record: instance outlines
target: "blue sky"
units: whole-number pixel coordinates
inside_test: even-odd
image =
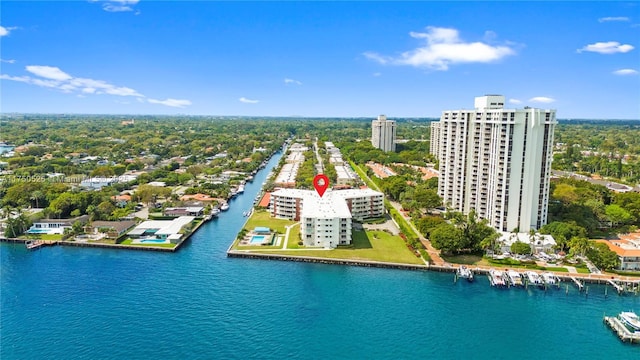
[[[513,109],[528,106],[557,109],[560,118],[640,119],[640,3],[630,2],[210,2],[206,1],[184,2],[120,0],[116,1],[2,1],[0,11],[0,111],[5,112],[283,116],[374,117],[381,113],[391,117],[439,117],[442,110],[473,108],[473,97],[487,94],[504,94]]]

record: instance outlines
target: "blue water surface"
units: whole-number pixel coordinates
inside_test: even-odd
[[[494,290],[482,276],[475,283],[453,282],[453,274],[227,258],[226,250],[246,220],[242,213],[248,210],[268,171],[281,158],[279,153],[245,190],[244,194],[230,201],[231,209],[202,227],[179,252],[169,253],[66,247],[52,247],[30,252],[20,245],[0,244],[1,276],[0,359],[13,359],[330,359],[631,359],[640,357],[640,347],[624,344],[602,323],[603,314],[612,315],[624,310],[640,310],[640,296],[604,295],[604,287],[591,285],[588,297],[563,284],[561,290],[519,289]]]

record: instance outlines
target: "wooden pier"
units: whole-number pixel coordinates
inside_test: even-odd
[[[632,332],[616,317],[609,317],[605,316],[604,321],[617,335],[623,342],[636,343],[640,343],[640,333],[636,333]]]
[[[57,245],[58,242],[55,240],[36,240],[34,241],[27,241],[26,240],[25,245],[28,250],[35,250],[41,247]]]

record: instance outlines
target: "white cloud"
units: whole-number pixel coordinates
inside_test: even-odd
[[[150,103],[157,104],[161,104],[167,106],[181,108],[188,106],[192,104],[190,100],[184,100],[168,98],[168,99],[164,100],[148,99],[147,101]]]
[[[18,76],[12,76],[4,74],[0,74],[0,79],[2,79],[20,82],[29,83],[31,79],[30,77],[26,76],[16,77]]]
[[[422,33],[416,32],[410,32],[410,37],[423,40],[427,43],[415,49],[404,52],[396,57],[386,56],[373,52],[366,52],[362,54],[367,58],[382,64],[401,65],[407,65],[417,67],[425,67],[440,70],[448,70],[449,65],[463,63],[487,63],[497,61],[507,56],[514,55],[516,51],[507,45],[492,45],[487,42],[466,42],[461,39],[457,29],[433,27],[426,27],[426,32]],[[484,37],[491,41],[495,36],[494,32],[487,32]]]
[[[13,59],[0,59],[0,62],[6,63],[13,64],[17,61]]]
[[[639,72],[637,70],[631,69],[621,69],[613,72],[613,74],[618,75],[637,75]]]
[[[26,66],[26,70],[31,73],[35,75],[49,79],[63,81],[67,80],[72,79],[72,76],[64,72],[57,67],[45,66],[33,65],[29,65],[31,66]]]
[[[380,77],[382,74],[380,72],[376,72],[372,74],[374,77]]]
[[[106,0],[102,5],[103,9],[108,12],[129,12],[134,10],[133,6],[137,4],[140,0]],[[138,15],[140,11],[136,11],[136,15]]]
[[[289,84],[302,85],[302,83],[300,81],[288,78],[285,78],[284,81],[285,84]]]
[[[26,71],[36,76],[13,76],[5,74],[0,74],[0,79],[26,83],[47,88],[53,88],[66,93],[76,93],[79,97],[83,97],[88,94],[92,94],[97,95],[104,94],[125,97],[135,97],[139,102],[143,102],[146,96],[131,88],[123,86],[117,86],[102,80],[74,77],[63,71],[57,67],[37,65],[30,65],[25,67]],[[191,101],[168,98],[167,100],[146,99],[149,103],[166,105],[172,107],[183,107],[191,105]]]
[[[243,97],[242,97],[238,99],[240,100],[238,101],[245,103],[254,104],[259,102],[259,100],[254,100]]]
[[[621,44],[615,41],[611,41],[607,42],[599,42],[592,44],[590,44],[582,48],[577,50],[578,54],[584,51],[595,52],[602,54],[627,53],[635,48],[631,45],[627,44]]]
[[[512,104],[521,104],[522,102],[521,100],[515,99],[509,99],[508,102]]]
[[[549,97],[545,97],[539,96],[541,97],[534,97],[530,99],[529,98],[529,102],[538,103],[552,103],[556,101],[555,99]]]
[[[602,17],[604,18],[599,18],[598,21],[602,23],[603,22],[627,22],[631,20],[627,17]]]
[[[7,36],[9,35],[11,31],[17,29],[17,27],[6,27],[0,26],[0,37]]]

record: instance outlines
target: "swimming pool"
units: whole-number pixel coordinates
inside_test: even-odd
[[[251,244],[259,244],[263,243],[266,237],[267,236],[261,235],[253,235],[250,241]]]
[[[47,234],[51,233],[51,231],[50,229],[34,228],[35,229],[30,229],[26,231],[26,233],[33,234]]]
[[[142,239],[144,240],[139,240],[140,243],[166,243],[167,241],[163,239]]]

